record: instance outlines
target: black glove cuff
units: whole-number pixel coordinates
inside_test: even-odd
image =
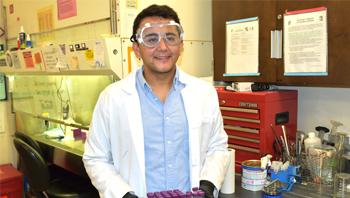
[[[200,187],[198,188],[206,193],[210,193],[208,194],[213,195],[214,190],[215,186],[212,182],[205,180],[201,180],[200,183]]]
[[[138,196],[134,195],[129,192],[127,193],[122,197],[125,198],[138,198]]]

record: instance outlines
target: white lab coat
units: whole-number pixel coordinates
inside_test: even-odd
[[[96,105],[90,127],[88,138],[85,144],[85,152],[83,156],[83,161],[87,172],[93,184],[99,191],[101,197],[106,197],[110,198],[117,197],[123,197],[127,192],[131,192],[140,197],[147,197],[147,193],[145,181],[145,163],[143,129],[140,105],[138,93],[136,88],[135,73],[137,72],[132,72],[127,78],[120,81],[109,86],[102,92]],[[212,182],[216,187],[215,193],[220,189],[224,180],[229,163],[230,158],[227,149],[227,136],[223,128],[223,120],[219,109],[217,93],[213,86],[197,78],[191,76],[180,70],[179,77],[181,81],[188,85],[182,90],[182,94],[189,127],[190,156],[189,154],[191,187],[199,187],[199,180],[207,180]]]

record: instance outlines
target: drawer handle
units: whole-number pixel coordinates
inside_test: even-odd
[[[246,132],[250,133],[259,134],[259,130],[250,129],[237,127],[230,126],[224,125],[224,129],[236,130],[237,131]]]
[[[220,103],[223,105],[225,105],[225,101],[224,100]],[[220,109],[221,109],[221,108],[220,107]]]
[[[240,121],[249,122],[256,123],[260,123],[260,120],[249,119],[245,118],[232,117],[228,116],[221,116],[225,119],[232,120]]]
[[[260,143],[260,140],[253,139],[241,137],[238,136],[228,135],[229,138],[240,140],[252,142],[256,143]]]
[[[258,110],[250,109],[239,108],[225,107],[220,107],[220,110],[230,111],[239,112],[249,113],[258,114]],[[225,101],[222,101],[223,104],[225,104]]]
[[[228,147],[231,148],[239,150],[243,150],[246,151],[260,154],[260,150],[249,148],[238,146],[229,144]]]

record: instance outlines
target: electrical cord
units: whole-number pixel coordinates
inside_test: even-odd
[[[62,98],[62,94],[61,96],[60,90],[62,86],[63,79],[63,75],[62,75],[59,88],[57,86],[56,79],[56,75],[55,78],[55,86],[57,91],[56,92],[57,96],[60,101],[60,106],[61,106],[60,110],[62,111],[61,116],[62,114],[62,120],[64,119],[63,112],[63,102],[67,103],[65,104],[68,105],[69,99],[67,100],[63,100]],[[60,126],[61,129],[64,133],[65,135],[66,132],[64,128],[63,129],[61,123]]]

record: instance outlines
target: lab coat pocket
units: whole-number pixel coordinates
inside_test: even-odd
[[[214,119],[212,115],[203,115],[202,119],[198,121],[200,122],[198,124],[200,130],[202,131],[200,132],[207,132],[211,130],[211,126],[213,125],[213,121]]]
[[[207,146],[209,142],[211,136],[213,124],[213,121],[214,119],[212,115],[204,115],[202,118],[202,120],[199,126],[199,133],[201,141],[201,150],[204,151],[207,149]]]

